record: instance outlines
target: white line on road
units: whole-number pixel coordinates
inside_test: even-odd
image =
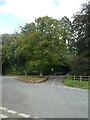
[[[6,110],[8,109],[4,107],[0,107],[0,110]]]
[[[36,118],[40,118],[38,117],[33,117]]]
[[[21,116],[25,118],[29,118],[31,116],[23,113],[21,113],[17,115]]]
[[[56,80],[56,79],[52,82],[51,87],[53,87],[54,83]]]
[[[8,110],[7,112],[12,114],[16,114],[17,112],[12,110]]]
[[[17,77],[6,76],[2,76],[5,78],[15,78]]]
[[[30,118],[32,116],[27,114],[21,113],[19,113],[13,110],[10,110],[4,107],[0,107],[1,110],[4,110],[8,112],[6,113],[16,114],[22,117],[26,118]],[[0,118],[8,118],[8,116],[1,114],[0,113]],[[34,117],[32,118],[40,118],[36,116]]]
[[[0,118],[8,118],[8,117],[2,114],[0,114]]]

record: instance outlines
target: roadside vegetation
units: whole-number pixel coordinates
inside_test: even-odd
[[[83,80],[83,81],[78,80],[74,80],[70,77],[64,77],[64,79],[62,81],[64,85],[77,88],[86,89],[90,89],[89,87],[90,83],[90,81]]]

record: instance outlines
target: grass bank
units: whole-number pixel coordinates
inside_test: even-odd
[[[88,81],[84,81],[74,80],[68,77],[65,77],[62,81],[64,85],[77,88],[86,89],[90,89],[90,85],[89,87],[90,83]]]
[[[42,77],[38,76],[17,76],[17,80],[28,83],[38,83],[43,82],[47,80],[47,77],[43,76]]]

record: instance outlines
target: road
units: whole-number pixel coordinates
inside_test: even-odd
[[[21,82],[17,80],[13,77],[10,77],[4,76],[1,81],[1,77],[0,78],[0,90],[1,88],[1,82],[2,80],[2,106],[0,106],[0,117],[5,118],[88,118],[88,91],[86,90],[75,89],[68,87],[64,86],[61,82],[61,78],[57,77],[58,78],[52,77],[50,77],[48,81],[41,83],[36,83],[38,84],[31,83],[33,84]],[[2,110],[2,114],[1,112]]]

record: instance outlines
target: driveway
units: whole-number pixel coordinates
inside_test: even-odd
[[[48,81],[41,83],[33,84],[21,82],[17,80],[15,79],[17,78],[11,77],[6,76],[1,78],[0,79],[0,90],[2,88],[2,105],[0,107],[0,117],[5,118],[88,118],[88,90],[72,89],[74,88],[67,87],[63,85],[61,81],[62,77],[63,76],[58,77],[52,76],[50,76]],[[2,85],[1,87],[1,80],[2,81]]]

